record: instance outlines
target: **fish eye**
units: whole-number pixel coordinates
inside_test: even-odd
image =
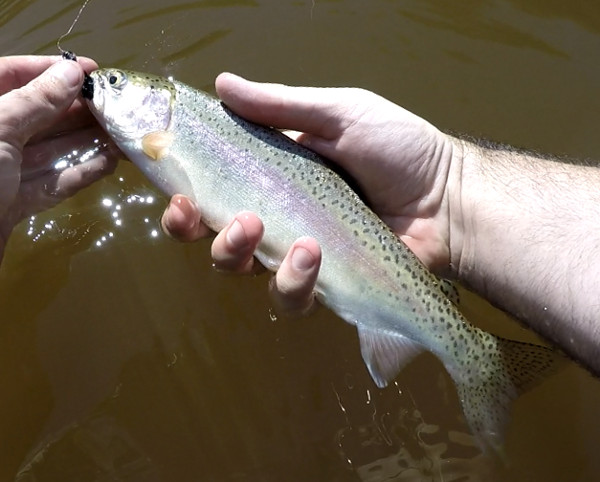
[[[108,73],[107,78],[109,84],[115,89],[122,89],[127,82],[127,78],[124,72],[115,70]]]

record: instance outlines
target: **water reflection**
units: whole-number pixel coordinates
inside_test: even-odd
[[[163,19],[173,14],[182,12],[186,15],[192,14],[195,9],[238,7],[258,7],[257,1],[251,0],[215,0],[217,1],[205,0],[204,1],[186,2],[162,8],[163,2],[157,2],[153,7],[147,3],[135,7],[121,8],[120,13],[130,17],[115,23],[115,28],[122,28],[140,22],[144,22],[150,19]]]
[[[339,405],[346,419],[347,426],[339,430],[336,436],[340,454],[361,480],[366,482],[391,480],[398,481],[463,481],[480,480],[490,477],[492,464],[479,450],[475,440],[469,433],[435,424],[427,423],[417,406],[409,388],[401,389],[400,384],[395,381],[394,386],[398,395],[395,403],[391,404],[377,392],[366,391],[365,408],[371,409],[371,421],[361,423],[357,420],[351,421],[357,415],[348,412],[339,393],[334,389]]]
[[[328,480],[489,480],[487,469],[505,480],[595,480],[600,468],[595,451],[600,435],[599,386],[575,366],[518,401],[506,443],[511,475],[487,465],[468,434],[452,383],[434,358],[417,359],[388,390],[376,390],[365,371],[354,329],[322,310],[306,321],[272,317],[263,277],[248,279],[222,276],[210,269],[209,240],[192,246],[176,244],[160,233],[159,221],[165,202],[130,164],[122,163],[115,174],[54,209],[26,219],[11,238],[0,274],[0,381],[5,389],[0,399],[0,480],[38,480]],[[278,0],[174,2],[91,2],[64,46],[101,63],[169,75],[210,91],[216,73],[229,69],[252,78],[310,85],[358,85],[377,91],[445,127],[571,155],[594,156],[600,151],[596,130],[600,71],[592,59],[598,44],[598,6],[566,6],[555,2],[485,1],[451,4],[433,0],[313,1]],[[4,53],[56,53],[56,41],[72,21],[81,2],[8,1],[0,6]],[[468,318],[504,335],[522,339],[528,336],[482,302],[470,297],[463,305]],[[60,171],[86,150],[80,146],[72,146],[56,156]]]
[[[529,32],[525,26],[521,27],[515,21],[515,14],[506,11],[506,4],[502,1],[489,1],[473,0],[462,2],[458,8],[456,4],[444,3],[434,0],[425,1],[426,8],[405,6],[398,8],[402,15],[412,20],[422,23],[435,30],[450,30],[460,35],[466,36],[479,41],[483,40],[515,47],[534,49],[544,53],[561,57],[566,57],[567,53],[545,41],[536,33]]]
[[[3,2],[2,7],[0,11],[0,25],[3,25],[11,20],[25,10],[32,4],[35,3],[35,0],[7,0]]]
[[[592,32],[596,33],[600,33],[600,12],[596,6],[590,3],[583,2],[575,6],[560,0],[541,0],[526,1],[512,0],[511,3],[517,8],[537,17],[548,18],[552,18],[558,20],[569,20],[578,24]]]
[[[110,242],[130,242],[132,238],[137,240],[154,239],[164,236],[160,228],[158,211],[160,207],[156,206],[156,192],[150,187],[141,188],[132,190],[128,184],[125,175],[117,175],[117,184],[110,183],[105,190],[106,194],[94,204],[90,204],[77,211],[63,214],[51,213],[40,213],[29,217],[21,228],[15,232],[16,238],[25,235],[34,243],[45,241],[57,243],[71,243],[99,248]],[[55,164],[58,171],[66,168],[61,161]]]

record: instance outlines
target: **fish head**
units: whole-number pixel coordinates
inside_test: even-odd
[[[168,196],[179,192],[193,198],[193,189],[185,168],[168,154],[175,137],[172,126],[177,94],[176,86],[169,79],[149,74],[110,68],[94,70],[84,81],[82,93],[88,104],[90,110],[100,124],[129,160],[136,164]]]
[[[153,75],[111,68],[94,70],[85,81],[82,91],[90,109],[101,125],[123,150],[127,154],[127,143],[138,142],[150,133],[167,131],[171,120],[173,103],[176,96],[175,85],[167,79]]]

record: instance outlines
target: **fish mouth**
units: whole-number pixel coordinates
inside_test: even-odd
[[[89,75],[85,74],[81,92],[84,99],[93,100],[94,90],[94,82],[93,78]]]

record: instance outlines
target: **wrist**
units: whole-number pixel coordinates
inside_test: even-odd
[[[489,285],[490,266],[496,266],[497,257],[502,256],[503,251],[496,243],[504,234],[509,223],[515,213],[506,204],[504,189],[497,182],[508,168],[502,161],[500,144],[497,151],[492,151],[481,145],[466,139],[452,138],[455,146],[452,164],[452,176],[449,180],[449,227],[450,267],[453,277],[486,298]]]
[[[474,176],[474,157],[471,151],[473,146],[462,140],[448,135],[448,137],[453,146],[452,151],[452,157],[449,170],[447,184],[447,202],[449,265],[449,270],[452,278],[460,278],[467,262],[469,241],[472,231],[468,214],[468,209],[465,209],[468,202],[467,194],[465,188],[471,180],[465,178]]]

